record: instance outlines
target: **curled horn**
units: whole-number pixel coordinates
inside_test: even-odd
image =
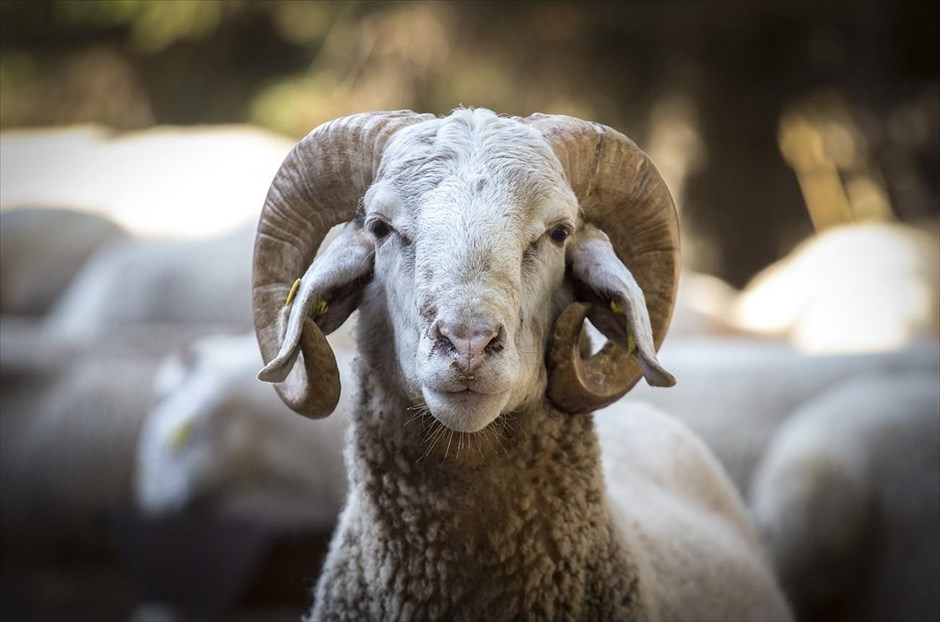
[[[653,346],[658,349],[667,331],[675,300],[680,268],[678,222],[672,198],[664,181],[646,154],[624,135],[608,127],[561,115],[534,114],[523,120],[542,133],[551,145],[579,202],[585,222],[591,223],[606,233],[618,257],[632,273],[644,294],[651,323]],[[570,413],[589,412],[610,404],[624,395],[650,367],[640,357],[630,355],[619,345],[609,342],[594,357],[582,358],[578,346],[583,321],[590,309],[588,304],[575,303],[562,313],[556,324],[548,358],[550,375],[548,396],[556,406]]]
[[[254,250],[252,286],[252,300],[255,330],[265,365],[277,356],[284,337],[282,311],[294,281],[306,272],[330,227],[353,219],[359,202],[372,182],[387,141],[399,129],[418,122],[433,119],[433,115],[419,115],[409,110],[360,114],[337,119],[319,126],[298,143],[285,158],[270,187],[259,221]],[[316,323],[308,319],[304,323],[300,340],[300,364],[295,364],[283,380],[275,385],[278,394],[291,409],[307,417],[316,418],[330,414],[338,403],[340,388],[338,369],[332,350]]]

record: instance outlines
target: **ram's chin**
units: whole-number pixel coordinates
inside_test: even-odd
[[[454,431],[466,433],[474,433],[483,429],[498,417],[506,405],[509,397],[509,392],[494,394],[484,394],[471,391],[451,392],[443,392],[423,387],[422,392],[425,402],[433,416],[448,428]]]

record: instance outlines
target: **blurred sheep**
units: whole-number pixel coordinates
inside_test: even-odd
[[[739,330],[753,334],[786,338],[802,351],[814,353],[854,353],[896,350],[919,340],[937,340],[940,335],[940,245],[936,234],[902,224],[867,222],[832,228],[803,243],[786,257],[757,275],[739,296],[733,308],[732,322]]]
[[[732,334],[738,331],[732,320],[733,309],[738,293],[732,286],[715,276],[684,270],[680,276],[674,311],[670,326],[670,340],[681,338],[709,335],[714,336]]]
[[[878,372],[919,373],[925,370],[940,374],[940,347],[932,344],[919,344],[898,352],[849,356],[808,356],[781,342],[738,338],[688,339],[665,343],[660,353],[681,380],[671,391],[660,391],[642,384],[635,387],[627,398],[608,408],[628,410],[632,401],[648,402],[680,418],[710,446],[742,493],[748,490],[753,471],[778,427],[800,406],[842,381],[864,373]]]
[[[74,336],[90,337],[113,326],[151,322],[203,324],[215,324],[235,332],[251,328],[250,286],[253,227],[243,227],[225,235],[195,240],[129,238],[103,248],[90,259],[49,315],[49,321],[53,328]]]
[[[935,369],[919,373],[885,372],[852,378],[804,405],[779,429],[755,475],[751,495],[752,512],[765,540],[782,583],[800,619],[809,622],[838,619],[867,621],[886,620],[940,620],[940,531],[936,528],[940,521],[940,383]]]
[[[132,470],[138,431],[152,399],[148,389],[159,364],[168,351],[191,337],[182,331],[151,326],[132,331],[113,331],[91,347],[71,342],[37,323],[5,317],[0,325],[0,499],[4,543],[39,548],[60,546],[88,550],[102,545],[104,536],[98,521],[106,511],[132,507]]]
[[[159,402],[147,416],[138,445],[135,485],[136,503],[149,515],[197,509],[262,516],[300,516],[329,525],[335,521],[346,492],[346,480],[342,454],[343,434],[347,424],[348,391],[343,391],[337,415],[317,424],[294,416],[269,385],[258,382],[255,375],[262,362],[254,332],[240,336],[213,336],[200,339],[163,361],[155,383]],[[344,388],[352,386],[350,371],[352,343],[347,326],[328,338],[337,357]]]
[[[122,228],[107,218],[98,215],[62,209],[17,209],[0,213],[0,314],[41,315],[47,312],[91,254],[102,244],[123,237],[125,233]]]
[[[252,329],[250,283],[255,224],[250,224],[223,235],[197,239],[178,239],[130,237],[101,248],[86,264],[50,312],[48,318],[50,328],[74,339],[95,340],[97,334],[117,326],[152,323],[161,323],[202,328],[202,332],[243,332]],[[323,248],[339,233],[337,228],[327,235]]]
[[[346,488],[341,452],[344,416],[318,427],[289,414],[272,389],[255,379],[260,357],[254,337],[207,336],[191,326],[142,325],[110,330],[94,346],[70,340],[38,322],[5,317],[0,325],[0,494],[4,543],[30,543],[88,551],[103,544],[105,535],[98,520],[109,511],[132,509],[140,498],[145,509],[156,513],[205,503],[211,496],[213,508],[285,515],[314,508],[317,520],[334,521]],[[345,329],[330,337],[345,374],[352,345]],[[181,443],[180,424],[187,430],[187,443]],[[135,495],[135,464],[144,465],[137,474]],[[138,486],[146,479],[146,493]]]
[[[674,338],[731,334],[780,340],[792,344],[801,351],[814,354],[846,354],[896,351],[919,341],[940,340],[940,239],[935,228],[880,222],[864,222],[833,228],[810,238],[785,257],[761,272],[740,292],[716,277],[690,271],[682,273],[670,335]]]

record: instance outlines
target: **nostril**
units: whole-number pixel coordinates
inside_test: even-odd
[[[503,341],[504,331],[500,326],[489,342],[485,346],[486,351],[494,354],[502,351],[504,347]]]
[[[444,347],[448,351],[454,352],[457,348],[453,334],[443,322],[439,320],[434,322],[431,328],[430,333],[431,338],[435,341],[437,345]]]
[[[502,350],[501,340],[502,330],[500,326],[495,328],[487,328],[478,332],[471,341],[473,345],[473,349],[477,352],[481,353],[485,351],[489,352],[496,353]]]

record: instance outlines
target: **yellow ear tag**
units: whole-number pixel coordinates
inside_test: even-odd
[[[297,278],[293,284],[290,290],[284,305],[286,307],[290,306],[299,288],[301,282],[301,278]]]
[[[315,318],[320,317],[324,315],[328,312],[329,308],[328,302],[324,300],[319,300],[313,307],[310,313],[311,317]]]
[[[183,449],[188,443],[192,435],[194,425],[192,420],[188,420],[176,427],[172,432],[170,438],[171,447],[176,451]]]
[[[612,312],[616,314],[624,317],[626,322],[626,316],[625,307],[618,301],[614,299],[611,299],[609,305]],[[627,321],[626,326],[627,341],[628,349],[628,353],[632,353],[636,348],[636,344],[628,323]]]

